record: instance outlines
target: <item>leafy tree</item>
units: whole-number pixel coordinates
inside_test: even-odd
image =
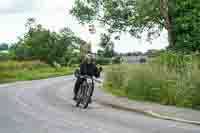
[[[199,19],[200,5],[198,0],[75,0],[74,6],[71,12],[81,23],[89,23],[97,21],[105,25],[110,33],[123,32],[129,32],[133,36],[139,38],[141,37],[141,33],[146,32],[148,33],[148,39],[150,40],[154,37],[159,36],[160,32],[164,29],[168,31],[168,35],[169,45],[170,48],[184,49],[188,49],[193,51],[199,49],[199,38],[200,34],[199,29]]]
[[[10,57],[9,53],[1,53],[0,51],[0,61],[9,60],[10,58]]]
[[[98,53],[100,55],[104,57],[113,57],[115,55],[114,48],[114,42],[112,41],[110,36],[106,34],[101,34],[101,39],[100,40],[99,47],[100,45],[103,50],[99,50]]]
[[[141,36],[140,32],[141,33],[145,31],[148,31],[148,35],[150,39],[152,35],[159,34],[159,32],[164,28],[168,29],[167,28],[167,21],[164,16],[167,14],[166,0],[105,0],[75,0],[75,3],[73,8],[70,12],[75,16],[76,16],[81,23],[98,21],[103,24],[107,25],[109,33],[122,32],[128,32],[132,35],[138,38],[142,37]],[[163,15],[160,14],[162,13]]]
[[[103,51],[103,50],[98,49],[97,54],[99,56],[103,57],[104,52]]]
[[[0,45],[0,51],[7,50],[8,50],[8,44],[4,43],[3,43],[1,44]]]
[[[112,61],[113,64],[120,64],[122,60],[122,57],[121,56],[117,56],[113,58]]]
[[[58,63],[61,65],[68,65],[78,59],[74,58],[78,58],[77,53],[76,51],[79,50],[80,44],[78,43],[83,43],[84,41],[79,38],[80,37],[75,36],[73,32],[68,28],[64,28],[59,32],[52,32],[41,25],[36,23],[33,19],[28,19],[27,23],[26,24],[27,31],[24,35],[24,36],[20,38],[18,42],[12,45],[10,52],[15,58],[20,60],[29,59],[38,59],[46,62],[50,64]],[[73,61],[72,60],[73,57]]]
[[[125,56],[142,56],[144,54],[141,52],[138,51],[134,52],[130,52],[122,54],[120,55]]]
[[[159,56],[161,54],[165,52],[165,50],[161,50],[151,49],[146,52],[145,53],[146,56],[153,57]]]
[[[186,52],[195,51],[200,51],[200,13],[199,15],[200,9],[200,4],[198,0],[178,0],[174,1],[174,5],[176,5],[176,9],[175,7],[174,10],[171,11],[172,16],[174,19],[173,21],[174,31],[176,34],[176,42],[175,49],[178,50],[180,49]]]

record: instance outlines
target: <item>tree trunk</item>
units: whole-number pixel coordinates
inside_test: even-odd
[[[169,45],[170,47],[174,47],[175,45],[175,35],[173,31],[172,22],[172,18],[170,17],[169,10],[169,1],[167,0],[160,0],[160,12],[163,17],[165,21],[165,28],[167,29],[168,33],[168,39]]]
[[[173,48],[174,46],[175,48],[175,34],[173,30],[172,25],[170,25],[167,29],[168,33],[168,37],[169,47]]]

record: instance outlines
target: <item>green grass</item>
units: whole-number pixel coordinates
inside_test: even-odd
[[[125,96],[129,98],[129,99],[155,102],[166,105],[174,105],[183,107],[198,108],[200,105],[200,68],[200,64],[199,60],[194,60],[192,63],[191,74],[188,78],[184,78],[184,75],[188,73],[184,70],[183,76],[173,69],[169,70],[164,66],[157,62],[146,64],[131,65],[125,64],[117,65],[113,65],[106,68],[105,80],[104,85],[105,90],[117,96]]]
[[[57,69],[54,68],[46,64],[39,61],[25,61],[21,62],[13,61],[7,61],[5,62],[0,62],[0,83],[4,83],[18,81],[31,80],[42,79],[52,77],[62,76],[69,75],[73,73],[74,69],[69,67],[64,67]]]
[[[109,84],[104,84],[103,87],[104,90],[116,96],[122,97],[126,97],[127,95],[126,91],[121,89],[116,89],[112,88]]]

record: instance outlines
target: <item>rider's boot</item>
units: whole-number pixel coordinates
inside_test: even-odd
[[[90,96],[89,103],[92,103],[92,98]]]
[[[73,100],[76,100],[77,98],[76,94],[75,96],[74,94]]]

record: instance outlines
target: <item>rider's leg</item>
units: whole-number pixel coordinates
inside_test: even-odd
[[[73,98],[75,101],[76,97],[76,96],[78,92],[78,90],[80,86],[80,78],[77,78],[76,82],[75,83],[74,90],[73,88],[74,94],[74,98]]]
[[[89,101],[89,103],[92,103],[92,97],[94,90],[94,84],[92,84],[92,89]]]

